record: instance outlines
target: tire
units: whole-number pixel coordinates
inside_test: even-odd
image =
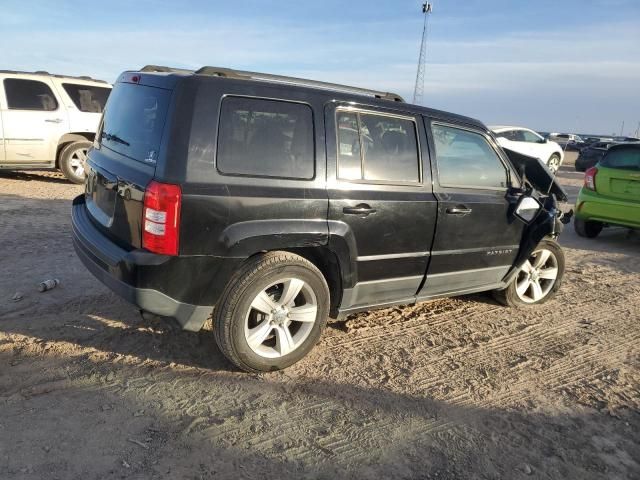
[[[217,344],[224,355],[240,369],[255,373],[284,369],[302,359],[318,341],[326,325],[329,309],[329,290],[324,276],[312,263],[297,255],[287,252],[269,252],[252,257],[234,275],[225,288],[213,315],[214,331]]]
[[[549,239],[545,239],[539,243],[530,257],[513,280],[505,289],[494,291],[494,298],[504,305],[512,307],[522,307],[541,304],[546,302],[555,296],[562,283],[565,267],[565,257],[562,249],[556,241]],[[535,264],[544,257],[541,254],[546,251],[550,255],[539,265]],[[533,287],[532,283],[537,283],[541,296],[537,298],[537,289]],[[533,277],[527,264],[534,268],[537,272]],[[550,278],[555,268],[555,279]],[[546,279],[542,274],[547,275]],[[535,281],[531,281],[532,277]]]
[[[588,221],[578,218],[574,218],[574,229],[577,234],[582,237],[589,238],[594,238],[598,236],[603,229],[603,225],[601,222],[593,221]]]
[[[84,183],[85,177],[85,165],[88,149],[92,146],[92,142],[88,141],[76,141],[78,142],[73,142],[64,147],[60,154],[59,167],[60,169],[67,179],[74,183],[79,184]]]
[[[553,173],[557,172],[560,166],[560,156],[555,153],[550,156],[550,157],[547,162],[548,167]]]

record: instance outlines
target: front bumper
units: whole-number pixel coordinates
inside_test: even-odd
[[[93,224],[86,208],[84,196],[80,196],[73,200],[72,215],[72,228],[74,248],[81,261],[95,277],[121,297],[142,309],[158,315],[175,318],[185,330],[198,331],[212,312],[216,297],[222,289],[235,265],[234,259],[225,262],[215,257],[174,257],[154,254],[144,250],[127,250],[114,243]],[[205,301],[193,302],[194,298]]]
[[[628,227],[633,228],[640,228],[640,203],[631,200],[627,201],[607,197],[583,188],[582,188],[577,199],[575,213],[575,217],[587,221],[598,221],[603,223]]]

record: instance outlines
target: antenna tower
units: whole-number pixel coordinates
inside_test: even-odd
[[[426,51],[428,31],[428,20],[432,10],[432,3],[426,2],[422,5],[422,11],[424,18],[422,37],[421,46],[419,56],[416,78],[414,90],[413,101],[414,104],[421,104],[422,102],[424,91],[426,57]]]

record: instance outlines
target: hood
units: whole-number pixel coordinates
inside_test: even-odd
[[[555,175],[537,158],[522,154],[503,147],[504,151],[507,155],[516,169],[521,173],[523,172],[527,182],[534,188],[540,192],[546,194],[547,192],[553,194],[560,201],[568,201],[568,196],[557,181]]]

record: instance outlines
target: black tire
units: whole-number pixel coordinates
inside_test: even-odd
[[[86,140],[73,142],[64,147],[60,154],[59,165],[60,169],[67,179],[76,184],[83,184],[85,179],[84,169],[83,167],[81,173],[73,163],[78,160],[83,161],[82,159],[77,158],[81,152],[86,160],[86,153],[92,145],[92,142]]]
[[[550,169],[554,173],[559,170],[560,166],[560,161],[561,161],[560,157],[557,153],[553,153],[550,157],[547,162],[547,165]],[[552,168],[552,164],[556,164],[556,167]]]
[[[526,302],[521,299],[516,292],[517,280],[518,276],[516,276],[506,289],[492,291],[494,298],[500,303],[506,306],[513,307],[527,307],[533,305],[538,305],[546,302],[555,296],[558,290],[561,286],[565,269],[565,259],[563,250],[555,240],[549,239],[545,239],[539,243],[534,252],[543,249],[550,250],[556,258],[558,272],[555,282],[552,286],[547,294],[539,300],[534,302]]]
[[[577,234],[582,237],[589,238],[594,238],[598,236],[602,230],[604,226],[601,222],[593,221],[586,221],[582,219],[578,218],[574,218],[574,229]]]
[[[315,265],[302,257],[288,252],[269,252],[251,257],[234,275],[225,288],[213,313],[214,332],[217,344],[224,355],[234,364],[241,369],[249,372],[258,373],[283,369],[295,363],[307,355],[319,339],[326,325],[329,312],[330,296],[325,278]],[[317,305],[316,319],[306,339],[292,352],[277,358],[268,358],[257,353],[250,347],[245,336],[245,322],[252,303],[258,294],[274,282],[287,276],[302,280],[312,289]]]

